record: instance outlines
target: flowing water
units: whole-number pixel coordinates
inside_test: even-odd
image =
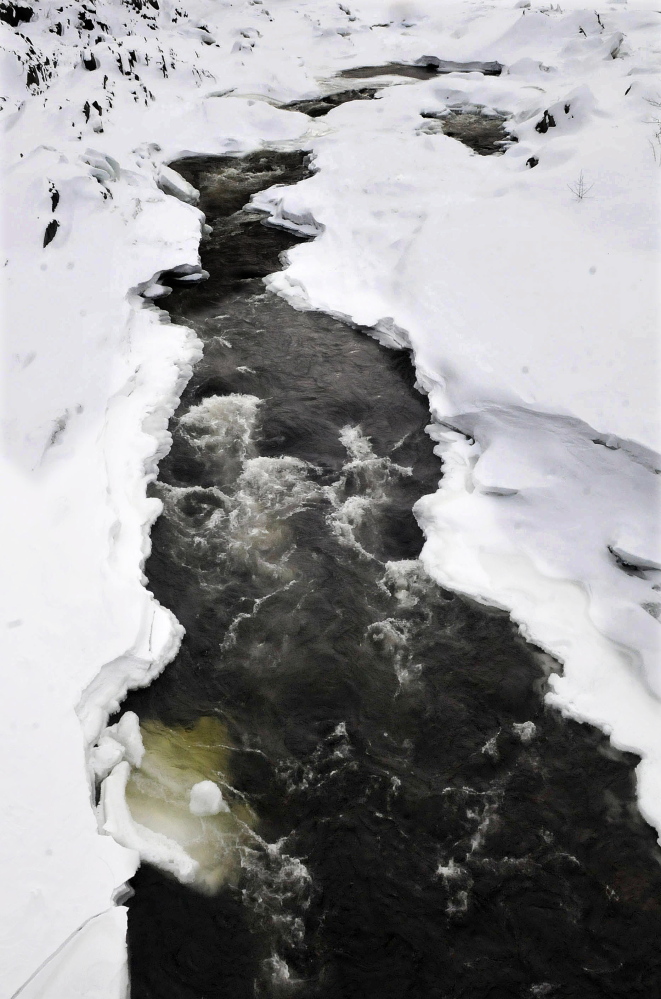
[[[598,732],[565,720],[542,703],[548,662],[520,638],[506,616],[438,588],[416,560],[423,540],[411,510],[416,498],[435,489],[441,470],[424,430],[429,415],[406,353],[388,350],[361,331],[317,312],[298,312],[265,290],[261,278],[279,267],[279,254],[297,239],[242,208],[252,193],[276,183],[294,183],[308,173],[303,154],[266,152],[243,158],[193,158],[173,165],[197,188],[213,232],[201,249],[210,280],[192,287],[179,282],[167,304],[174,320],[194,327],[206,349],[172,422],[173,444],[154,490],[165,506],[153,532],[148,586],[187,628],[179,656],[148,689],[131,694],[124,706],[139,714],[148,753],[129,784],[128,799],[141,823],[180,838],[200,865],[191,885],[145,864],[135,876],[128,912],[132,999],[235,999],[255,996],[312,999],[411,999],[642,996],[660,995],[661,876],[654,835],[635,810],[633,758],[613,751]]]
[[[454,73],[480,73],[486,76],[497,76],[501,74],[503,67],[499,62],[467,62],[463,63],[449,60],[442,60],[434,56],[424,57],[415,64],[392,63],[375,66],[349,68],[339,73],[339,77],[353,79],[367,79],[379,76],[401,76],[421,80],[426,80],[438,75],[442,75]]]
[[[292,102],[286,105],[287,110],[294,110],[302,112],[313,118],[323,116],[336,107],[346,102],[357,100],[371,100],[378,92],[378,87],[358,88],[348,91],[335,92],[316,98]]]

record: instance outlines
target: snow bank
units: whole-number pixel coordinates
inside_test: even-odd
[[[312,148],[318,174],[258,202],[279,221],[318,236],[291,253],[289,268],[270,285],[297,305],[346,315],[413,349],[420,384],[429,394],[435,438],[447,472],[440,490],[416,510],[428,536],[422,559],[440,581],[509,609],[528,635],[566,663],[552,695],[559,707],[610,730],[614,741],[643,754],[639,785],[642,810],[661,830],[661,729],[658,706],[656,501],[657,381],[652,271],[659,151],[652,14],[613,3],[600,12],[506,3],[483,5],[362,0],[347,7],[325,0],[242,5],[225,0],[161,0],[159,8],[116,0],[55,4],[35,0],[30,20],[0,24],[0,61],[3,77],[3,249],[5,373],[2,463],[6,509],[5,661],[10,662],[2,700],[4,821],[15,831],[3,844],[0,960],[2,994],[119,997],[125,991],[123,910],[113,905],[137,864],[139,841],[98,833],[88,774],[108,775],[104,795],[120,784],[141,753],[134,729],[102,731],[128,688],[149,682],[176,651],[181,628],[145,589],[142,568],[159,504],[145,490],[168,446],[167,422],[200,348],[191,332],[174,326],[146,300],[159,292],[159,274],[180,266],[199,274],[200,217],[193,192],[167,165],[180,154],[242,152],[275,142]],[[377,100],[345,105],[316,120],[274,106],[353,85],[330,76],[350,67],[419,60],[424,55],[455,62],[500,62],[503,74],[453,73],[423,83],[399,78]],[[499,158],[481,158],[443,134],[424,134],[422,114],[468,105],[506,112],[519,142]]]
[[[180,267],[200,271],[198,249],[203,216],[192,204],[194,193],[165,163],[182,151],[249,152],[265,141],[292,140],[306,127],[307,119],[254,100],[203,98],[200,84],[212,78],[195,57],[199,38],[177,30],[172,9],[160,15],[166,27],[157,36],[129,4],[97,3],[90,35],[78,4],[42,4],[17,32],[0,23],[4,86],[2,244],[4,373],[2,453],[6,566],[11,567],[4,593],[6,674],[0,711],[4,758],[2,794],[6,826],[13,830],[2,846],[3,893],[0,903],[0,994],[120,996],[125,990],[124,911],[113,906],[139,862],[135,838],[99,834],[87,772],[122,774],[131,755],[125,743],[106,734],[86,767],[85,758],[129,688],[149,683],[176,651],[182,628],[144,587],[143,563],[149,549],[148,533],[161,505],[145,491],[170,443],[166,425],[200,350],[194,333],[174,325],[139,295],[165,271]],[[159,46],[167,54],[166,75],[157,60]]]
[[[429,394],[433,436],[446,473],[438,493],[419,502],[415,511],[428,539],[421,559],[437,581],[508,609],[528,637],[565,663],[564,676],[554,679],[553,702],[562,709],[609,732],[615,744],[644,756],[637,775],[643,814],[661,830],[661,707],[659,511],[660,500],[657,252],[659,143],[653,111],[659,93],[651,14],[610,8],[606,13],[523,8],[434,13],[433,5],[420,3],[410,9],[445,59],[499,60],[506,66],[500,77],[459,73],[384,91],[375,102],[352,102],[329,113],[313,142],[315,175],[291,190],[265,192],[254,200],[278,225],[313,218],[322,235],[290,252],[288,268],[268,279],[269,287],[301,308],[315,307],[372,327],[379,339],[412,348],[420,387]],[[516,142],[501,157],[480,157],[444,134],[427,134],[422,116],[460,107],[507,113]]]
[[[156,310],[142,308],[130,288],[159,269],[184,262],[198,265],[199,212],[159,193],[135,170],[101,180],[91,175],[88,161],[75,163],[52,150],[37,149],[6,175],[6,243],[4,336],[6,385],[3,448],[6,535],[4,549],[13,573],[4,597],[6,656],[13,665],[2,707],[5,758],[15,763],[2,774],[6,818],[17,825],[17,839],[9,843],[0,918],[7,931],[1,969],[10,993],[69,936],[82,949],[92,937],[74,932],[90,918],[110,908],[115,891],[135,869],[136,855],[97,835],[84,766],[84,742],[75,708],[84,693],[81,710],[86,742],[92,743],[129,686],[149,682],[176,650],[181,628],[144,588],[141,566],[148,551],[148,529],[159,509],[145,494],[146,480],[155,474],[155,459],[167,446],[167,421],[199,349],[191,332],[162,322]],[[51,183],[59,193],[59,227],[53,240],[43,248],[44,228],[52,210]]]

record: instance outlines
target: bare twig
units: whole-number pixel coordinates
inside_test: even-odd
[[[575,196],[577,200],[581,201],[588,197],[589,192],[593,189],[594,184],[587,184],[584,177],[583,171],[581,171],[578,180],[573,184],[568,185],[569,189]]]
[[[654,138],[649,140],[651,145],[655,161],[661,162],[661,118],[656,116],[646,120],[645,124],[652,124],[655,128]],[[645,98],[645,101],[654,108],[661,109],[661,99]],[[657,161],[657,146],[659,150],[659,157]]]

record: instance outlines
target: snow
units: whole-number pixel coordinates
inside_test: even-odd
[[[144,751],[136,717],[105,727],[129,688],[149,683],[176,652],[182,628],[147,592],[142,568],[160,503],[145,493],[169,444],[167,423],[200,349],[193,333],[170,323],[150,301],[164,292],[159,276],[170,269],[203,280],[197,248],[203,222],[194,191],[168,164],[184,153],[245,153],[267,144],[311,150],[316,174],[291,189],[275,188],[254,200],[275,221],[317,238],[290,251],[287,268],[267,283],[299,308],[319,308],[373,328],[375,337],[413,350],[419,385],[430,396],[431,436],[445,466],[441,487],[415,508],[427,538],[421,559],[437,581],[508,609],[528,637],[564,663],[549,698],[561,711],[603,727],[615,744],[641,754],[637,789],[642,812],[661,832],[661,669],[659,657],[659,446],[657,253],[659,145],[658,16],[651,10],[608,2],[596,10],[544,4],[361,0],[344,9],[330,0],[279,0],[277,5],[210,0],[162,0],[158,10],[113,0],[55,5],[35,0],[32,20],[0,28],[3,87],[2,242],[4,371],[2,468],[5,506],[5,662],[1,718],[5,821],[12,831],[1,847],[0,991],[3,995],[118,998],[126,992],[123,887],[141,856],[162,857],[184,878],[194,874],[167,836],[135,822],[123,792]],[[425,81],[388,76],[377,99],[342,105],[318,120],[276,105],[366,83],[331,77],[345,68],[417,61],[426,55],[448,62],[500,62],[501,76],[459,71]],[[505,113],[518,140],[500,157],[481,157],[443,134],[426,134],[422,114],[463,106]],[[91,790],[91,777],[104,778],[99,828]]]
[[[39,970],[20,992],[21,999],[41,999],[52,996],[65,996],[69,999],[125,999],[128,992],[128,979],[126,957],[126,910],[122,907],[115,907],[89,920],[76,933],[52,958],[44,968]]]

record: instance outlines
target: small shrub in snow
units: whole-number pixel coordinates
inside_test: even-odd
[[[581,171],[577,180],[574,184],[568,185],[569,189],[575,196],[577,200],[581,201],[585,199],[594,186],[593,184],[587,184],[584,177],[583,171]]]

